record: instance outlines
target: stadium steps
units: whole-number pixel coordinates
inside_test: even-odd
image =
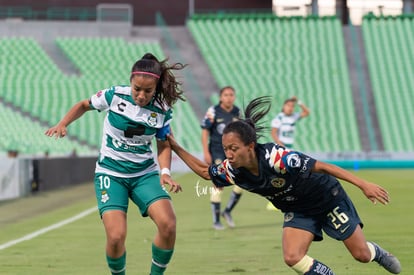
[[[59,69],[61,71],[66,75],[79,75],[80,73],[79,71],[69,59],[64,55],[55,42],[56,41],[43,40],[39,40],[39,44],[48,56]]]
[[[182,76],[183,88],[187,95],[187,98],[199,118],[203,117],[206,109],[210,106],[209,97],[210,94],[217,93],[220,89],[211,74],[211,73],[193,39],[187,28],[179,27],[163,27],[163,38],[161,41],[161,45],[166,55],[170,57],[172,62],[179,62],[190,65],[179,74]]]
[[[357,117],[359,134],[363,151],[367,152],[372,151],[383,151],[384,147],[381,133],[379,129],[379,124],[377,112],[374,102],[374,98],[372,90],[371,80],[369,76],[366,53],[363,43],[362,36],[361,27],[350,25],[343,27],[347,57],[350,78],[352,86],[353,100]]]

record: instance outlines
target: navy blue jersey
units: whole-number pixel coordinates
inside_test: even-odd
[[[234,106],[232,110],[228,112],[221,108],[220,105],[216,105],[208,108],[208,109],[201,123],[201,128],[209,130],[210,133],[209,150],[212,155],[213,161],[219,158],[222,162],[225,158],[225,155],[222,146],[222,139],[223,131],[226,125],[233,121],[240,119],[240,110],[238,107]]]
[[[326,174],[311,172],[316,160],[300,152],[292,151],[274,143],[268,143],[266,144],[257,144],[255,149],[259,163],[259,175],[255,176],[246,169],[242,168],[236,169],[231,167],[227,159],[217,165],[211,165],[209,168],[209,174],[214,184],[218,187],[236,185],[250,192],[258,194],[265,197],[283,212],[299,212],[304,214],[313,215],[321,214],[330,209],[341,200],[346,197],[345,191],[336,178]]]

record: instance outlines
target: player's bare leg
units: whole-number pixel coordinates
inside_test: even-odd
[[[344,242],[345,245],[355,259],[361,262],[366,263],[374,261],[381,265],[388,271],[394,274],[399,274],[401,271],[401,267],[400,263],[396,257],[382,248],[376,244],[371,242],[367,242],[360,226],[357,227],[353,234],[347,239]]]
[[[157,226],[158,231],[154,239],[152,246],[152,256],[151,275],[156,275],[163,274],[172,256],[174,250],[174,246],[176,237],[176,218],[170,199],[161,199],[151,204],[148,210],[149,215]]]
[[[314,259],[307,255],[308,250],[314,238],[313,234],[307,231],[301,229],[290,227],[285,227],[283,230],[283,238],[282,242],[283,246],[283,251],[284,259],[285,263],[299,274],[309,275],[318,274],[327,274],[334,275],[333,271],[329,267],[315,259]]]
[[[122,211],[118,210],[111,210],[103,213],[102,220],[104,224],[106,235],[106,252],[107,262],[112,274],[122,275],[125,274],[126,264],[126,254],[125,241],[126,237],[127,227],[126,213]]]

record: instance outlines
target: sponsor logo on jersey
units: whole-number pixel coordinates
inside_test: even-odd
[[[120,112],[124,112],[125,110],[126,105],[127,107],[126,103],[122,102],[117,105],[118,109]]]
[[[294,213],[293,212],[289,212],[285,214],[284,217],[284,221],[287,222],[291,221],[294,217]]]
[[[151,126],[155,126],[157,123],[157,114],[155,113],[151,113],[151,114],[148,119],[147,123]]]
[[[284,201],[288,201],[289,202],[297,200],[297,198],[293,196],[286,196],[284,199]]]
[[[301,160],[298,154],[294,153],[291,153],[286,156],[287,164],[289,167],[294,168],[299,168],[301,165]]]
[[[310,159],[309,157],[308,157],[304,159],[304,162],[302,167],[300,171],[302,173],[306,173],[306,172],[308,168],[308,163]]]
[[[227,126],[223,123],[219,123],[221,124],[218,124],[216,128],[218,133],[221,135],[223,134],[224,128]]]
[[[286,180],[282,178],[275,178],[271,179],[271,181],[272,186],[276,187],[274,188],[279,188],[283,187],[286,183]]]
[[[340,231],[342,234],[345,233],[350,226],[351,225],[348,225],[344,228],[340,229]]]
[[[115,148],[120,148],[122,146],[122,142],[119,141],[115,139],[112,139],[112,143]]]

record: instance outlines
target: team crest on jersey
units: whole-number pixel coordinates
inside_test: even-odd
[[[151,126],[155,126],[157,123],[157,114],[155,113],[151,113],[151,114],[148,119],[147,123]]]
[[[109,199],[109,197],[106,191],[102,191],[101,194],[101,201],[102,203],[106,203]]]
[[[272,186],[276,187],[274,188],[279,188],[283,187],[286,183],[286,180],[282,178],[275,178],[271,179],[271,181]]]

